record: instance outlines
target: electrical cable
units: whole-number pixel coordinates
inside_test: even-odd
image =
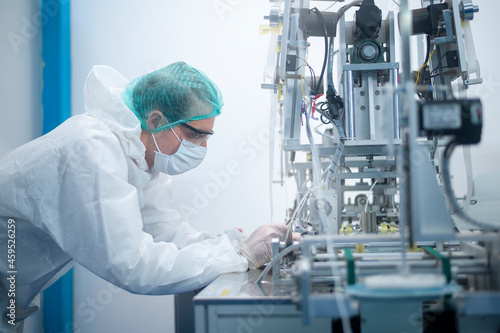
[[[333,37],[330,38],[329,49],[328,61],[327,74],[327,86],[330,87],[334,87],[333,80],[333,66],[334,48]]]
[[[423,83],[425,84],[432,79],[434,79],[434,83],[432,84],[435,84],[435,79],[436,77],[441,75],[441,73],[438,73],[438,70],[446,69],[447,68],[451,68],[448,66],[442,66],[442,62],[447,53],[444,53],[438,62],[437,66],[429,73],[429,77],[426,78],[424,75]],[[420,94],[424,94],[423,93],[419,93],[419,95],[420,97]],[[429,100],[428,97],[427,100]]]
[[[430,60],[432,56],[435,51],[435,49],[431,52],[430,56],[427,61],[419,70],[417,74],[417,78],[415,83],[415,87],[418,84],[420,76],[420,74],[423,68],[424,69],[428,64],[428,63]]]
[[[334,85],[333,78],[333,69],[334,57],[335,53],[339,52],[338,50],[334,51],[334,38],[332,37],[330,38],[329,49],[328,61],[327,74],[327,85],[328,87],[332,87],[335,94],[337,94],[337,92]]]
[[[335,0],[331,5],[323,10],[324,11],[326,11],[341,1],[339,0]]]
[[[344,6],[337,12],[338,16],[338,19],[340,19],[340,17],[344,15],[346,11],[355,6],[360,6],[363,4],[364,0],[356,0]]]
[[[310,189],[302,198],[297,206],[297,207],[294,212],[290,218],[286,223],[286,225],[288,225],[292,224],[292,223],[295,218],[295,217],[300,211],[303,207],[303,205],[311,193]]]
[[[329,121],[332,123],[334,123],[334,121],[325,111],[320,108],[316,108],[316,110],[315,111],[319,113],[323,116]]]
[[[295,219],[297,214],[300,215],[300,213],[303,208],[305,203],[309,197],[312,193],[310,189],[302,198],[297,206],[297,207],[294,212],[290,218],[285,224],[289,226],[288,227],[285,238],[286,240],[289,237],[294,223],[293,223]]]
[[[310,10],[316,14],[321,22],[324,31],[325,45],[324,59],[320,76],[318,82],[316,82],[316,87],[314,95],[318,95],[321,85],[325,71],[328,58],[328,49],[329,51],[328,42],[328,36],[326,24],[324,20],[324,18],[321,12],[315,7]]]
[[[333,82],[333,60],[334,56],[338,51],[334,51],[334,40],[333,36],[330,38],[329,51],[327,55],[328,59],[327,82],[327,98],[330,109],[331,107],[330,113],[336,118],[342,118],[343,108],[342,101],[338,95]],[[356,0],[342,7],[337,13],[337,25],[340,19],[346,12],[346,11],[355,6],[361,6],[364,1],[362,0]],[[325,41],[325,48],[326,46],[327,41]]]
[[[327,98],[330,107],[337,110],[329,110],[335,116],[339,115],[339,118],[341,118],[341,114],[342,102],[338,96],[337,91],[333,82],[333,57],[338,51],[334,51],[334,40],[333,35],[330,39],[330,44],[328,47],[328,51],[326,55],[328,58],[327,83],[328,88],[327,93]],[[346,11],[355,6],[360,6],[363,4],[363,0],[358,0],[350,3],[342,7],[337,13],[337,25],[340,19],[346,12]],[[325,50],[328,42],[326,39],[325,43]],[[325,33],[325,38],[327,38]]]
[[[369,190],[370,193],[372,197],[372,202],[373,200],[373,189],[377,183],[378,181],[379,180],[375,180]],[[364,211],[367,212],[367,207],[369,202],[368,198],[367,198],[365,206]]]
[[[433,145],[431,153],[431,161],[434,161],[436,152],[437,152],[438,146],[438,144],[439,142],[437,137],[434,137],[433,140]]]
[[[337,148],[335,153],[332,158],[332,161],[328,169],[324,170],[327,174],[325,182],[327,183],[329,188],[331,188],[333,183],[333,176],[343,152],[345,139],[346,139],[344,130],[343,129],[342,124],[340,120],[334,120],[322,110],[317,108],[316,112],[320,113],[322,117],[324,117],[328,120],[335,125],[334,129],[336,132],[336,137],[339,138]],[[323,177],[325,173],[323,173],[322,176]]]
[[[459,217],[465,221],[476,226],[481,228],[485,230],[494,231],[498,231],[500,227],[483,222],[477,220],[467,215],[463,210],[458,204],[452,187],[449,168],[449,164],[451,156],[454,150],[458,144],[456,141],[452,141],[447,144],[443,153],[443,161],[442,161],[444,189],[445,189],[446,197],[452,209],[452,213],[454,213]]]
[[[309,178],[305,180],[301,187],[300,186],[299,193],[307,193],[307,191],[305,192],[306,187],[309,182],[312,182],[311,176],[309,176]]]
[[[332,158],[332,160],[327,172],[326,182],[330,190],[333,187],[334,175],[338,165],[344,149],[344,141],[347,140],[340,120],[335,120],[334,123],[335,124],[334,129],[336,132],[336,136],[338,139],[338,143],[337,148],[335,154]]]
[[[424,61],[424,64],[428,63],[430,57],[431,43],[430,35],[427,35],[426,40],[427,49],[426,50],[426,57]]]
[[[321,102],[317,104],[316,112],[320,113],[320,119],[323,124],[327,125],[331,123],[323,114],[328,111],[328,102]],[[318,112],[318,110],[320,110],[323,112]],[[325,107],[326,105],[326,109]]]
[[[323,124],[319,124],[318,126],[314,128],[314,132],[321,136],[326,137],[326,138],[334,143],[336,143],[336,141],[333,135],[329,135],[321,132],[318,130]]]
[[[305,68],[304,68],[300,79],[301,79],[300,83],[301,81],[301,87],[303,99],[304,102],[305,99],[305,92],[304,88],[303,81],[305,70]],[[309,55],[308,52],[305,60],[305,64],[307,64],[307,60],[308,60]],[[301,112],[303,111],[301,105]]]
[[[329,121],[325,121],[324,118],[324,116],[322,115],[320,115],[320,119],[322,123],[326,125],[329,124],[331,123]]]
[[[341,121],[333,119],[320,108],[316,108],[316,112],[320,113],[321,116],[326,118],[329,122],[335,125],[333,130],[336,130],[336,137],[339,137],[337,149],[332,161],[332,162],[335,166],[334,169],[336,169],[336,166],[342,154],[344,146],[344,142],[346,138],[345,133],[342,126]],[[330,171],[332,168],[332,164],[331,164],[328,170],[326,171]],[[327,183],[329,178],[331,177],[327,177]],[[318,133],[322,135],[324,134]],[[335,140],[334,138],[331,139]]]
[[[344,141],[339,133],[338,128],[334,127],[335,132],[336,131],[335,136],[329,135],[321,132],[317,129],[323,124],[319,124],[314,130],[316,133],[324,137],[325,137],[333,143],[338,145],[337,146],[336,152],[333,156],[332,161],[328,169],[325,170],[322,174],[322,178],[326,175],[326,181],[325,181],[329,188],[331,188],[333,183],[333,177],[341,156],[343,152],[344,146]],[[337,119],[334,123],[340,122]],[[337,139],[336,141],[335,137],[339,139]]]
[[[328,111],[328,104],[325,100],[325,102],[318,103],[318,108],[319,106],[320,110],[325,112]],[[325,107],[326,105],[326,109]]]
[[[321,178],[321,169],[320,158],[317,151],[315,146],[310,123],[309,117],[312,117],[313,106],[310,104],[314,101],[310,101],[312,102],[306,104],[305,108],[309,108],[312,110],[308,113],[306,110],[306,131],[308,139],[311,152],[312,165],[313,175],[313,187],[317,187]]]
[[[298,59],[303,60],[305,64],[301,66],[300,66],[295,70],[297,71],[303,67],[303,66],[307,66],[310,72],[311,76],[311,80],[312,82],[316,82],[316,76],[314,70],[307,62],[307,61],[297,56]]]
[[[336,118],[340,118],[341,111],[343,108],[343,103],[335,88],[335,85],[333,81],[333,70],[334,56],[338,51],[334,51],[333,36],[330,40],[328,61],[327,72],[327,91],[326,95],[328,108],[328,112],[331,116]]]
[[[415,85],[417,85],[419,81],[420,77],[420,73],[423,67],[424,69],[425,67],[429,61],[432,54],[430,53],[431,45],[431,40],[429,35],[427,35],[426,41],[427,41],[426,45],[427,45],[426,53],[426,57],[424,61],[424,65],[419,69],[416,82]],[[430,101],[432,98],[432,93],[429,97],[429,92],[417,92],[417,96],[418,95],[420,99],[425,99],[423,100]],[[423,83],[425,84],[427,79],[426,79],[424,74]],[[430,73],[429,78],[430,80],[432,72]],[[434,52],[433,50],[432,53]]]
[[[429,35],[427,35],[426,42],[427,40],[426,47],[426,57],[424,61],[424,64],[428,63],[430,55],[431,44],[431,40]],[[426,92],[417,92],[418,97],[421,99],[428,101],[432,100],[432,93]],[[427,77],[426,79],[425,74],[422,81],[425,86],[427,80],[431,78],[430,74],[428,79]],[[418,77],[417,80],[417,84],[419,80],[419,78]]]

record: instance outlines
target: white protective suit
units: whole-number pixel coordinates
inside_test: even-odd
[[[145,148],[140,139],[141,130],[139,120],[121,101],[120,96],[128,81],[111,67],[96,66],[88,76],[85,91],[87,113],[72,117],[51,132],[0,157],[0,242],[2,249],[0,259],[0,307],[5,314],[7,301],[6,291],[8,287],[5,274],[9,271],[6,252],[8,219],[15,220],[16,236],[16,284],[17,318],[22,319],[23,313],[37,308],[28,308],[37,294],[65,272],[74,260],[100,277],[132,293],[147,294],[172,294],[200,288],[213,280],[222,273],[247,270],[247,260],[238,254],[242,234],[235,230],[219,236],[193,230],[172,207],[169,176],[149,171],[145,156]]]

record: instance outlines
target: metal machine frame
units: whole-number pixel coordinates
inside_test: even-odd
[[[410,12],[407,0],[401,0],[399,23],[402,40],[402,60],[396,60],[396,15],[390,11],[383,19],[374,14],[375,22],[360,22],[366,13],[378,13],[374,0],[351,1],[334,14],[311,9],[309,0],[273,0],[269,25],[282,27],[278,40],[274,81],[262,87],[272,88],[278,107],[272,110],[281,114],[283,134],[282,143],[286,173],[295,177],[299,186],[293,214],[287,219],[291,230],[303,233],[303,240],[292,245],[277,239],[273,242],[273,259],[263,271],[223,275],[194,298],[197,332],[268,332],[272,330],[295,332],[378,332],[386,331],[439,332],[497,331],[500,327],[500,237],[494,228],[485,223],[482,231],[477,233],[457,232],[453,219],[462,218],[455,210],[453,215],[444,199],[452,200],[447,181],[447,153],[453,140],[469,143],[461,134],[480,130],[481,118],[480,102],[454,98],[451,83],[460,78],[465,88],[482,82],[478,65],[473,60],[473,46],[470,38],[462,33],[479,9],[469,0],[450,0],[438,4],[433,1],[422,1],[422,9]],[[338,41],[337,71],[339,92],[330,76],[334,71],[332,62],[327,67],[328,76],[326,89],[320,89],[322,81],[305,75],[308,56],[313,56],[308,39],[314,37],[330,39],[329,60],[333,59],[333,39]],[[426,64],[412,75],[410,68],[410,43],[412,14],[429,39]],[[310,123],[314,112],[318,111],[329,128],[323,133],[317,132],[324,140],[320,143],[313,137]],[[347,20],[344,13],[352,7],[358,7],[354,21]],[[318,91],[327,91],[325,103],[321,101]],[[301,142],[305,132],[308,143]],[[464,121],[463,114],[474,119]]]

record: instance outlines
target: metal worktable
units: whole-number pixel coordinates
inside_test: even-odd
[[[303,324],[301,311],[292,302],[293,288],[289,286],[273,286],[271,282],[265,281],[260,286],[254,283],[261,271],[256,269],[243,273],[233,273],[221,275],[194,298],[196,333],[255,332],[332,332],[332,320],[328,318],[315,318],[307,325]]]

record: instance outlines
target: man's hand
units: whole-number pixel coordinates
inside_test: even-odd
[[[285,224],[269,223],[258,227],[250,236],[250,237],[241,244],[241,253],[248,261],[249,269],[255,269],[260,267],[269,262],[272,258],[272,245],[271,243],[273,238],[279,238],[281,242],[285,240],[288,227]],[[300,234],[296,233],[290,233],[291,237],[293,241],[299,241],[301,238]]]

